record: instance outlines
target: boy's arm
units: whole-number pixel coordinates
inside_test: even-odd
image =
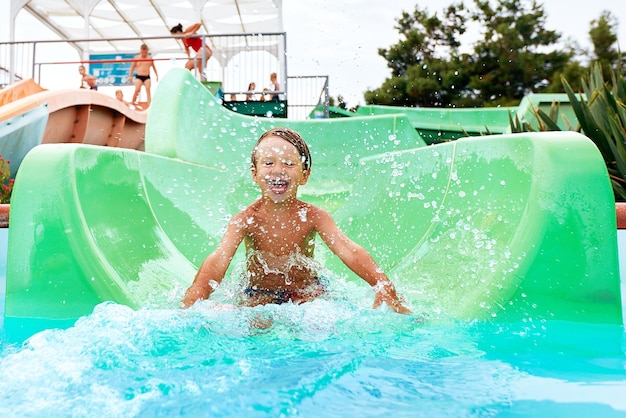
[[[157,82],[158,80],[158,74],[157,69],[155,65],[153,59],[151,62],[151,65],[154,71],[155,75],[155,78]]]
[[[409,309],[402,305],[397,295],[393,284],[382,271],[371,256],[365,249],[348,238],[337,226],[330,214],[318,208],[315,218],[317,231],[322,239],[331,250],[334,253],[342,260],[346,266],[374,288],[376,295],[373,307],[375,309],[385,302],[393,310],[398,313],[412,313]]]
[[[182,301],[182,307],[190,307],[198,300],[207,299],[222,280],[239,245],[245,236],[246,232],[245,226],[246,224],[240,216],[236,216],[229,224],[227,230],[215,251],[208,256],[202,264],[197,273],[192,284],[187,290]]]

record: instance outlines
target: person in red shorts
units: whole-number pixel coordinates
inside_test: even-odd
[[[203,68],[208,60],[212,55],[212,50],[208,45],[204,45],[205,48],[203,49],[203,38],[199,37],[191,37],[201,28],[202,24],[200,23],[195,23],[183,30],[181,23],[171,28],[170,33],[174,35],[185,35],[182,39],[186,54],[189,58],[185,65],[186,68],[191,71],[197,67],[202,77],[203,72]],[[195,52],[195,56],[192,57],[190,49]],[[203,51],[205,59],[203,60]]]

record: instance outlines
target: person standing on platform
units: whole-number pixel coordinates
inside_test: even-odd
[[[203,38],[199,37],[191,37],[201,28],[202,24],[200,23],[195,23],[183,30],[181,23],[171,28],[170,32],[174,35],[185,35],[182,39],[186,54],[189,58],[185,65],[186,68],[191,71],[197,67],[203,80],[204,78],[203,69],[211,56],[212,56],[212,49],[207,45],[205,45],[203,50]],[[193,58],[191,55],[190,49],[195,52],[195,56]],[[205,58],[203,61],[203,53]]]
[[[280,85],[277,80],[277,73],[273,71],[270,75],[271,91],[280,91]],[[277,94],[271,94],[270,96],[270,100],[273,101],[279,101],[279,95]]]
[[[132,101],[132,103],[136,103],[138,97],[142,86],[145,88],[147,97],[147,104],[149,107],[151,100],[151,86],[150,73],[153,68],[157,82],[158,80],[158,73],[152,57],[149,56],[149,50],[147,44],[142,44],[140,48],[140,54],[135,56],[132,63],[129,73],[128,81],[132,82],[133,71],[136,71],[134,83],[135,89]]]

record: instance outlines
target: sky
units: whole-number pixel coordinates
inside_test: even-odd
[[[283,0],[283,29],[287,35],[288,74],[292,76],[305,75],[329,75],[330,96],[342,95],[350,107],[364,103],[363,92],[380,86],[390,74],[386,61],[378,55],[378,48],[387,48],[399,41],[399,35],[394,27],[403,10],[411,13],[417,5],[432,12],[440,12],[451,0],[432,1],[424,0]],[[588,33],[591,20],[598,18],[603,10],[610,10],[620,24],[618,28],[618,37],[621,45],[626,45],[626,2],[615,0],[542,0],[547,16],[546,28],[560,32],[564,39],[573,39],[586,49],[591,47]],[[27,40],[44,39],[47,29],[24,11],[17,17],[22,21],[15,40]],[[0,41],[9,41],[8,22],[9,0],[0,0]],[[467,5],[471,4],[471,0],[464,0]],[[42,36],[36,37],[40,31]]]
[[[372,0],[283,0],[284,14],[284,28],[287,35],[289,74],[321,74],[330,76],[330,94],[334,97],[341,93],[350,107],[364,103],[363,92],[380,86],[391,73],[386,61],[378,55],[378,48],[389,48],[399,40],[399,35],[394,26],[402,11],[413,12],[416,4],[433,12],[439,12],[452,1],[445,0],[434,1],[422,0],[394,0],[390,1]],[[623,49],[626,49],[626,0],[543,0],[547,18],[546,27],[561,33],[562,37],[574,39],[583,47],[590,49],[591,45],[588,34],[591,20],[598,18],[603,10],[609,10],[619,21],[618,37]],[[467,5],[472,4],[469,0],[464,0]]]

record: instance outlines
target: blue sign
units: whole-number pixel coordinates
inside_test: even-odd
[[[113,85],[126,85],[133,84],[128,82],[129,73],[133,58],[135,57],[135,54],[92,54],[89,58],[91,62],[89,65],[89,73],[96,77],[98,86]],[[102,61],[100,62],[93,62],[95,61]]]

